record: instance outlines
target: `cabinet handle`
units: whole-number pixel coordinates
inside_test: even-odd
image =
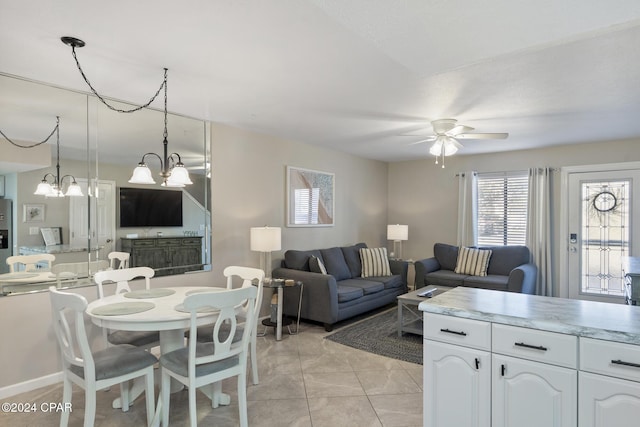
[[[507,365],[503,364],[501,366],[501,374],[504,378],[506,371],[506,366]]]
[[[548,349],[547,347],[541,346],[530,345],[525,343],[517,343],[517,342],[513,345],[526,348],[539,350],[543,351],[547,351]]]
[[[466,336],[467,335],[465,332],[461,331],[454,331],[447,329],[440,329],[441,332],[447,333],[454,334],[462,336]]]
[[[626,362],[621,360],[612,360],[611,363],[614,364],[628,366],[638,368],[640,368],[640,364],[630,362]]]
[[[480,362],[479,358],[475,358],[475,364],[477,371],[479,368]]]

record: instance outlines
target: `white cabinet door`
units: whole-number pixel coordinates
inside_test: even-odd
[[[493,427],[577,427],[577,370],[495,354],[494,354],[492,360],[493,381],[492,386],[492,411]]]
[[[424,408],[424,425],[428,427],[489,427],[491,423],[490,405],[491,385],[491,361],[489,352],[428,340],[424,341]]]
[[[579,373],[579,415],[580,427],[637,427],[640,422],[640,383],[613,378],[584,372]]]

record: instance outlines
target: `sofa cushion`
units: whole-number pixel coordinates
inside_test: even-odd
[[[368,280],[360,278],[356,278],[354,279],[350,279],[344,280],[340,282],[340,286],[344,286],[361,288],[363,290],[363,294],[367,295],[379,292],[385,289],[382,282]]]
[[[362,267],[361,277],[386,276],[390,276],[391,274],[386,248],[362,248],[360,251],[360,255]]]
[[[445,286],[450,287],[463,286],[463,282],[465,278],[470,276],[465,275],[457,274],[450,270],[437,270],[437,271],[426,274],[424,279],[425,285]]]
[[[477,276],[487,276],[487,270],[492,251],[487,249],[481,249],[465,247],[462,247],[459,251],[457,262],[454,272],[460,274],[467,274]]]
[[[351,272],[347,264],[343,254],[342,249],[338,247],[333,247],[335,248],[321,249],[320,251],[322,255],[322,259],[326,268],[328,274],[334,276],[337,281],[351,278]]]
[[[337,288],[338,299],[338,303],[342,303],[360,298],[364,295],[364,290],[360,287],[354,287],[343,285],[338,285]]]
[[[504,291],[508,290],[508,276],[500,275],[489,275],[484,277],[480,276],[468,276],[464,278],[463,286],[470,287],[476,287],[493,290],[499,290]]]
[[[385,289],[394,289],[402,287],[404,283],[401,275],[397,274],[389,276],[381,277],[382,276],[374,277],[370,277],[366,279],[368,280],[375,281],[383,283]]]
[[[526,264],[530,262],[530,254],[529,249],[525,246],[496,246],[488,248],[480,248],[483,249],[492,249],[492,254],[487,273],[490,275],[501,275],[508,276],[511,270],[523,264]]]
[[[352,246],[342,247],[343,254],[348,266],[351,273],[351,278],[360,277],[361,273],[362,267],[359,250],[368,246],[364,243],[359,243]]]
[[[311,255],[313,255],[321,259],[323,258],[319,250],[308,250],[304,251],[298,250],[287,250],[285,253],[285,267],[292,269],[306,271],[310,271],[309,264],[309,259]]]
[[[323,262],[317,257],[313,255],[311,255],[309,259],[309,263],[310,271],[312,272],[324,274],[328,274]]]
[[[440,265],[442,270],[449,270],[454,271],[455,269],[459,250],[458,246],[451,245],[442,243],[436,243],[434,246],[434,256]]]

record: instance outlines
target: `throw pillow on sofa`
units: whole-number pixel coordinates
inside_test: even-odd
[[[462,247],[459,251],[456,266],[454,272],[460,274],[465,274],[477,276],[486,276],[490,257],[491,257],[492,251],[466,247]]]
[[[312,254],[309,260],[310,271],[312,272],[324,274],[326,275],[327,271],[325,267],[323,262],[317,257],[313,255]]]
[[[386,248],[363,248],[359,250],[360,254],[362,267],[361,277],[391,276],[391,272]]]

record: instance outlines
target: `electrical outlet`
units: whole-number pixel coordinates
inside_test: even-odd
[[[39,227],[29,227],[29,234],[32,235],[37,235],[39,232]]]

